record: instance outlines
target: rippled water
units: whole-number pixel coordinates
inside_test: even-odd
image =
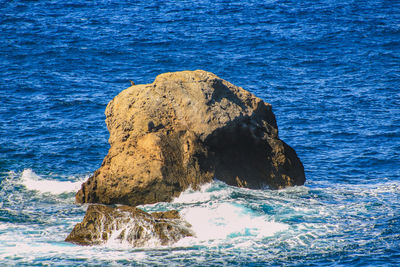
[[[396,265],[400,260],[400,4],[396,1],[246,1],[137,1],[130,3],[122,1],[21,1],[0,2],[0,262],[4,265],[111,265],[266,265]],[[186,192],[172,203],[161,203],[142,207],[149,211],[177,208],[197,231],[197,237],[183,240],[174,247],[153,247],[134,249],[113,244],[91,247],[79,247],[63,241],[74,225],[83,218],[86,207],[73,205],[74,191],[99,166],[109,147],[103,113],[107,103],[133,80],[137,83],[150,83],[160,72],[204,69],[248,90],[272,104],[278,123],[281,138],[295,148],[305,167],[307,179],[305,186],[276,191],[232,188],[218,181],[204,186],[200,192]]]

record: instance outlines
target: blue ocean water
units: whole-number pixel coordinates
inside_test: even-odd
[[[0,261],[2,266],[141,265],[187,266],[192,265],[242,265],[253,266],[276,265],[399,265],[400,256],[400,1],[338,0],[298,1],[290,0],[244,1],[110,1],[59,0],[43,1],[14,0],[0,2]],[[186,219],[193,224],[197,237],[170,247],[151,246],[138,249],[111,243],[103,246],[81,247],[63,242],[73,226],[83,218],[86,207],[74,205],[74,193],[88,176],[99,167],[109,147],[104,112],[107,103],[133,80],[137,83],[150,83],[161,72],[204,69],[248,90],[272,104],[277,120],[281,138],[294,148],[305,166],[307,181],[304,186],[275,191],[232,188],[218,181],[204,186],[200,192],[186,192],[172,203],[162,203],[144,206],[145,210],[179,209]]]

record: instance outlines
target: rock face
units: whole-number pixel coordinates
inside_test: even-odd
[[[177,211],[158,212],[150,214],[134,207],[125,206],[115,207],[94,204],[89,206],[82,222],[76,225],[65,241],[83,245],[95,245],[102,244],[110,240],[121,243],[125,242],[135,247],[167,245],[171,245],[184,237],[193,236],[189,224],[181,219]]]
[[[305,178],[303,166],[293,149],[279,139],[277,125],[271,106],[247,91],[228,82],[209,72],[199,70],[160,74],[152,84],[134,85],[123,91],[110,102],[106,109],[106,122],[110,135],[109,142],[111,147],[100,168],[83,184],[76,196],[77,203],[93,203],[137,205],[171,200],[189,187],[196,189],[199,185],[211,181],[214,177],[231,185],[252,188],[262,188],[266,186],[275,189],[304,184]]]

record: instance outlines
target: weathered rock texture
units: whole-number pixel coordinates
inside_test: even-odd
[[[158,212],[150,214],[134,207],[124,206],[114,207],[95,204],[89,206],[82,222],[76,225],[65,241],[83,245],[95,245],[102,244],[110,240],[121,243],[126,242],[134,247],[170,245],[184,237],[191,236],[190,224],[181,219],[177,211]]]
[[[264,102],[247,91],[228,82],[209,72],[199,70],[160,74],[152,84],[135,85],[123,91],[110,102],[106,109],[106,123],[110,133],[109,143],[111,147],[100,168],[82,186],[75,199],[79,203],[127,204],[134,206],[141,204],[169,201],[190,186],[195,189],[201,184],[211,181],[214,177],[231,185],[253,188],[261,188],[267,186],[274,189],[295,185],[302,185],[305,181],[303,166],[293,149],[279,139],[276,121],[270,104]]]

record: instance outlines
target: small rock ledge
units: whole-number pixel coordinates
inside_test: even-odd
[[[190,229],[190,224],[181,219],[177,211],[158,212],[150,214],[134,207],[125,206],[113,207],[103,205],[93,204],[88,207],[85,217],[82,222],[76,225],[65,241],[82,245],[96,245],[103,244],[109,241],[131,244],[133,247],[156,246],[164,246],[173,244],[182,238],[193,235]]]

